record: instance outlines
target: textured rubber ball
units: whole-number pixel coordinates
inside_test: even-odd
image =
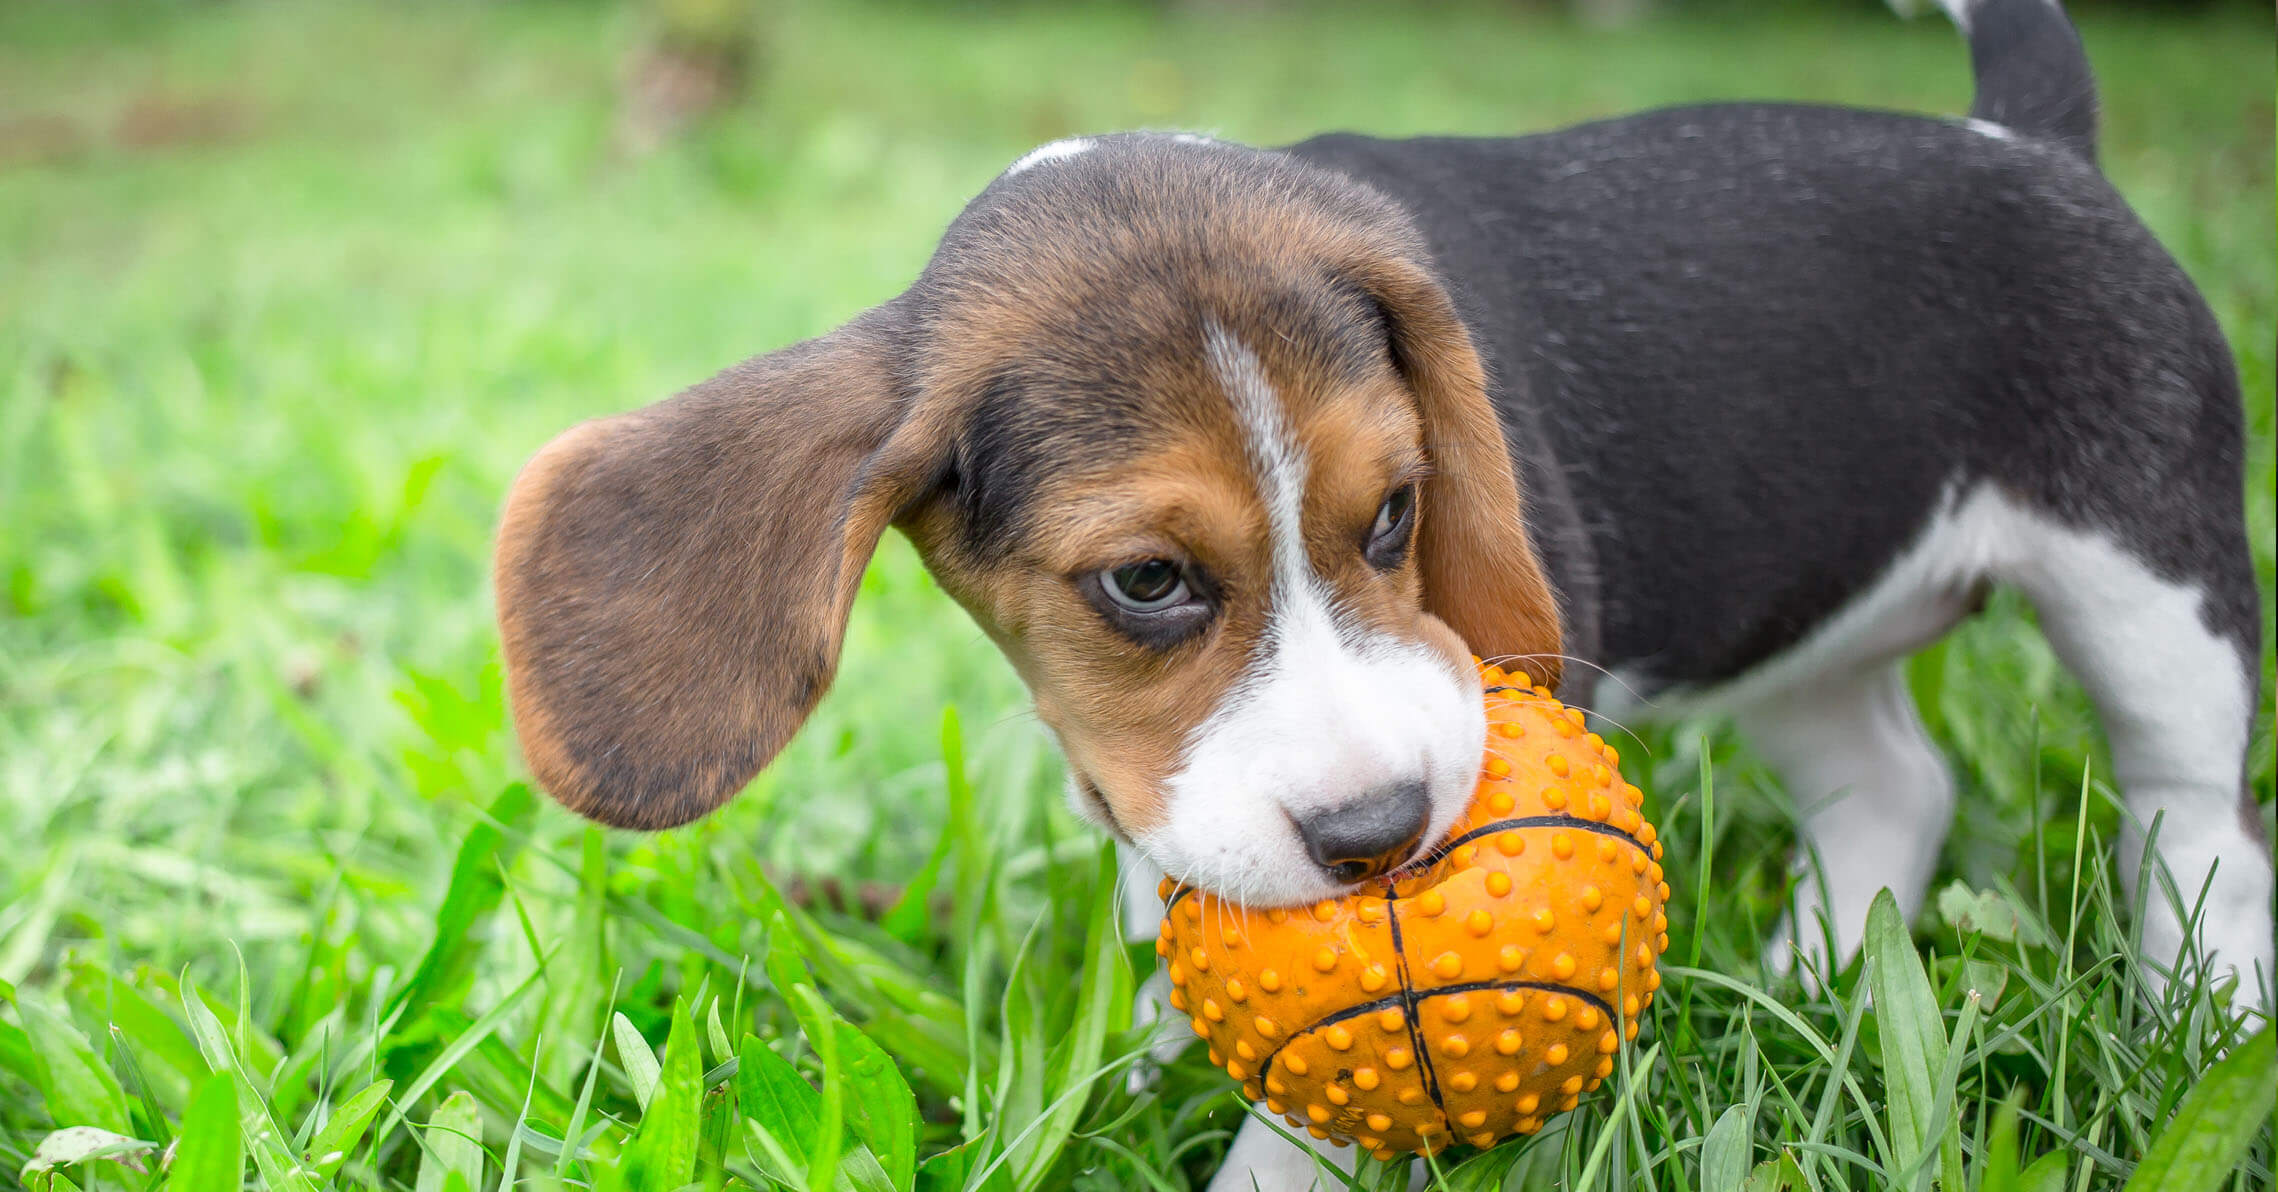
[[[1166,880],[1161,891],[1168,904],[1157,952],[1169,959],[1174,1005],[1203,1008],[1193,1024],[1217,1061],[1295,1129],[1343,1145],[1356,1142],[1381,1158],[1532,1132],[1602,1081],[1660,982],[1655,962],[1667,946],[1660,844],[1643,816],[1642,793],[1619,777],[1618,756],[1569,709],[1524,674],[1481,665],[1488,724],[1486,753],[1474,799],[1445,842],[1419,861],[1349,896],[1295,911],[1248,909]]]

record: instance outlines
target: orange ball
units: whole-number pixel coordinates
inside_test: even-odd
[[[1166,914],[1157,945],[1173,986],[1170,999],[1249,1098],[1316,1138],[1359,1145],[1385,1160],[1402,1151],[1432,1153],[1459,1140],[1483,1147],[1510,1133],[1532,1133],[1612,1073],[1616,1052],[1661,983],[1654,961],[1667,948],[1666,885],[1654,828],[1642,817],[1642,793],[1618,775],[1618,756],[1571,710],[1520,673],[1482,666],[1488,723],[1486,758],[1472,803],[1445,843],[1417,863],[1352,895],[1297,908],[1251,909],[1165,881]]]

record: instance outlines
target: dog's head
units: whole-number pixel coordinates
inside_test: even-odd
[[[498,603],[518,728],[529,763],[544,786],[574,810],[613,824],[654,828],[690,821],[730,798],[785,744],[830,683],[856,582],[886,525],[904,530],[940,581],[1008,654],[1067,757],[1074,805],[1187,881],[1266,904],[1316,899],[1397,864],[1455,820],[1475,782],[1484,718],[1469,654],[1519,656],[1556,681],[1558,613],[1527,536],[1515,476],[1472,342],[1405,215],[1373,190],[1281,155],[1186,137],[1132,135],[1050,145],[1017,163],[965,208],[912,288],[833,333],[747,362],[656,406],[572,428],[533,458],[510,493],[497,548]]]

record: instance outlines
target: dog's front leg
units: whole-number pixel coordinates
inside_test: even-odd
[[[1175,1059],[1195,1038],[1169,1004],[1171,986],[1164,968],[1158,964],[1136,993],[1131,1016],[1136,1027],[1154,1027],[1148,1060],[1130,1070],[1128,1085],[1136,1092],[1152,1083],[1156,1068]],[[1164,908],[1157,891],[1164,873],[1128,842],[1117,843],[1125,937],[1130,943],[1157,939]]]
[[[1323,1180],[1316,1160],[1317,1154],[1341,1171],[1351,1172],[1358,1158],[1357,1147],[1333,1148],[1322,1142],[1317,1150],[1301,1136],[1295,1143],[1266,1121],[1253,1117],[1242,1126],[1223,1164],[1208,1186],[1208,1192],[1312,1192],[1316,1189],[1341,1187],[1337,1182]]]
[[[1319,1186],[1313,1147],[1293,1144],[1265,1122],[1254,1118],[1244,1123],[1225,1161],[1209,1186],[1210,1192],[1307,1192]],[[1136,1066],[1130,1074],[1130,1085],[1135,1093],[1151,1083],[1157,1066],[1174,1060],[1195,1038],[1169,1004],[1170,983],[1160,964],[1134,997],[1133,1021],[1140,1026],[1156,1024],[1157,1030],[1150,1048],[1150,1061]],[[1119,842],[1118,857],[1126,940],[1136,942],[1156,939],[1164,908],[1157,891],[1163,873],[1131,845]],[[1331,1148],[1323,1143],[1320,1152],[1341,1170],[1351,1171],[1359,1152],[1354,1148]]]

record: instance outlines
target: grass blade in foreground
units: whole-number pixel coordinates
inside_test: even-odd
[[[678,1188],[694,1178],[700,1122],[703,1068],[697,1052],[698,1032],[686,1002],[676,1002],[661,1068],[631,1144],[615,1171],[627,1188]]]
[[[1891,1179],[1910,1189],[1923,1186],[1933,1149],[1943,1188],[1961,1189],[1959,1129],[1950,1109],[1939,1123],[1940,1077],[1949,1042],[1936,998],[1893,894],[1885,888],[1870,906],[1864,942],[1875,1015],[1881,1028],[1882,1057],[1889,1102]]]
[[[192,1098],[181,1123],[180,1140],[165,1186],[165,1192],[239,1192],[243,1183],[245,1157],[238,1119],[238,1094],[233,1077],[226,1070],[209,1077]]]
[[[446,1192],[454,1175],[471,1189],[480,1187],[483,1162],[480,1110],[472,1096],[462,1091],[448,1095],[435,1111],[421,1137],[425,1152],[418,1174],[417,1192]]]
[[[2212,1066],[2182,1102],[2172,1122],[2152,1146],[2127,1183],[2127,1192],[2189,1192],[2217,1188],[2236,1171],[2259,1131],[2269,1126],[2278,1091],[2278,1044],[2274,1040],[2274,1027],[2267,1026],[2230,1056]]]

